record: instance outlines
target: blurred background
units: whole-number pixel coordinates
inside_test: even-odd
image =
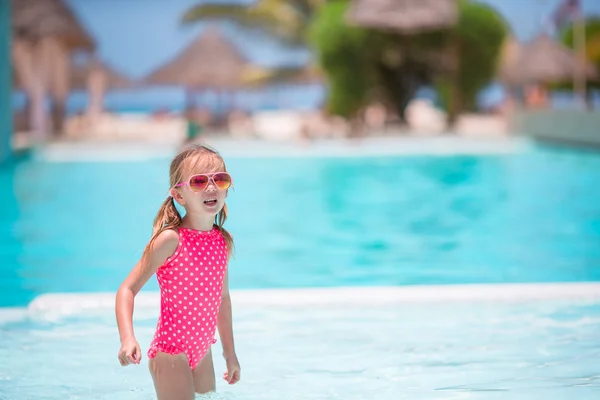
[[[0,367],[0,398],[39,398],[40,392],[60,398],[153,398],[146,371],[122,373],[105,353],[118,350],[110,297],[137,261],[151,233],[152,221],[169,188],[168,167],[171,158],[184,143],[203,142],[221,151],[236,184],[228,199],[230,214],[226,225],[236,240],[235,258],[231,261],[230,286],[240,297],[237,319],[242,365],[252,365],[240,398],[282,399],[311,398],[464,398],[459,394],[503,391],[504,398],[593,398],[600,385],[600,304],[556,304],[557,298],[600,297],[600,0],[0,0],[0,344],[0,359],[20,360]],[[110,377],[91,376],[83,360],[56,361],[64,353],[83,353]],[[545,302],[485,308],[480,299],[520,301],[539,294]],[[146,347],[157,315],[141,312],[140,344]],[[410,309],[398,305],[410,298],[437,300],[437,306]],[[458,297],[470,300],[451,312],[439,304]],[[333,351],[320,371],[308,356]],[[362,304],[327,312],[335,298]],[[152,298],[159,288],[154,277],[142,290]],[[294,310],[273,311],[280,304],[294,304]],[[322,305],[314,316],[304,302]],[[31,353],[42,354],[44,366],[38,367]],[[266,337],[278,346],[257,345]],[[400,397],[408,389],[415,397]]]
[[[396,2],[392,1],[203,1],[111,1],[87,0],[43,1],[16,1],[4,14],[5,35],[10,35],[11,91],[14,133],[10,137],[17,147],[55,139],[179,139],[209,133],[238,137],[281,139],[343,137],[380,134],[415,133],[433,134],[446,132],[504,134],[530,130],[510,123],[518,111],[592,109],[597,104],[598,18],[600,7],[596,2],[533,0],[521,3],[509,0]]]

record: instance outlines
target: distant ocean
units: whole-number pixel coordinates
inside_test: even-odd
[[[194,103],[199,107],[208,109],[218,115],[229,109],[234,109],[251,112],[282,109],[311,110],[321,108],[325,102],[327,94],[326,89],[320,85],[281,85],[254,91],[244,91],[231,93],[199,92],[194,96]],[[159,111],[181,112],[185,107],[185,94],[183,89],[166,87],[150,88],[146,88],[114,91],[107,92],[105,98],[105,107],[109,112],[120,113],[151,113]],[[493,84],[481,92],[478,98],[478,105],[485,110],[500,104],[505,97],[505,93],[501,86]],[[67,108],[68,114],[75,114],[85,110],[87,101],[87,93],[80,91],[74,91],[68,99]],[[573,106],[573,95],[569,92],[552,92],[551,97],[552,107],[558,109],[567,109]],[[417,98],[423,98],[431,100],[435,104],[439,104],[436,94],[431,88],[424,88],[417,93]],[[13,92],[13,107],[15,111],[22,109],[24,102],[24,95],[19,92]],[[592,96],[595,107],[600,107],[600,91],[595,91]]]
[[[213,112],[218,114],[224,110],[232,108],[249,112],[263,110],[288,109],[308,110],[319,108],[325,102],[326,90],[320,85],[300,86],[283,85],[254,91],[244,91],[229,93],[199,92],[192,98],[197,106],[209,109]],[[146,88],[111,91],[106,93],[104,103],[107,111],[118,113],[152,113],[160,110],[165,111],[178,112],[184,109],[186,100],[184,90],[179,88],[160,87],[158,88]],[[69,98],[67,104],[67,114],[75,114],[85,110],[87,102],[87,93],[82,91],[74,91]],[[22,109],[25,103],[25,98],[22,92],[13,92],[13,107],[15,111]]]

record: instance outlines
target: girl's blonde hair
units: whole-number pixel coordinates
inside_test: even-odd
[[[172,159],[170,166],[170,189],[188,177],[183,175],[183,171],[222,172],[227,172],[224,160],[218,152],[203,145],[195,144],[187,146]],[[182,218],[175,206],[173,197],[169,195],[167,199],[163,202],[153,222],[153,230],[152,235],[143,253],[142,260],[146,257],[153,243],[162,232],[171,229],[176,230],[182,224]],[[215,217],[214,226],[220,231],[226,242],[229,258],[232,254],[234,245],[232,236],[223,226],[227,218],[227,207],[225,204],[220,212]]]

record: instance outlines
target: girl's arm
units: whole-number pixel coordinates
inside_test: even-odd
[[[228,284],[228,273],[226,270],[223,283],[222,298],[217,321],[217,325],[223,349],[223,356],[226,358],[235,355],[235,350],[232,323],[232,310]]]
[[[224,379],[230,384],[236,384],[240,379],[241,369],[236,355],[233,336],[231,302],[228,284],[228,272],[226,272],[224,278],[221,304],[220,307],[217,322],[217,326],[223,349],[223,355],[226,361],[227,371],[224,375]]]
[[[178,245],[178,234],[172,230],[166,230],[159,234],[148,253],[148,262],[139,261],[135,266],[119,288],[116,295],[115,308],[117,322],[121,343],[134,338],[134,334],[132,321],[134,304],[134,298],[148,280],[165,261],[170,256],[174,253]]]

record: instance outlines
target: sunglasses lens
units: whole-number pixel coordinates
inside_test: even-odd
[[[201,175],[191,176],[189,184],[191,189],[196,192],[203,191],[206,187],[208,183],[208,177],[203,175]]]
[[[218,188],[223,190],[228,189],[231,185],[231,177],[229,174],[225,173],[218,173],[213,176],[213,179],[215,183]]]

